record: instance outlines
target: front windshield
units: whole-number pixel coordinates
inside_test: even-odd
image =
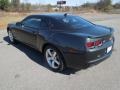
[[[71,26],[73,28],[80,28],[89,26],[94,25],[88,21],[81,18],[77,16],[67,16],[63,18],[57,18],[60,22],[68,26],[68,27]]]

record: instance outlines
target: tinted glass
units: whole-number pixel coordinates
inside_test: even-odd
[[[79,17],[75,16],[66,16],[68,17],[56,18],[56,19],[65,25],[69,27],[78,28],[80,28],[93,25],[93,24]]]
[[[47,27],[47,26],[46,22],[42,19],[37,19],[39,18],[35,19],[37,18],[32,18],[25,20],[23,23],[24,25],[29,27],[36,28],[42,28]]]
[[[40,27],[43,28],[49,27],[48,26],[45,20],[43,18],[40,23]]]
[[[24,25],[30,27],[37,28],[41,27],[40,26],[41,19],[37,19],[31,18],[32,19],[28,19],[23,22]]]
[[[49,27],[51,27],[53,29],[59,29],[57,30],[61,29],[65,29],[66,27],[64,24],[56,20],[57,19],[50,18],[48,21]]]

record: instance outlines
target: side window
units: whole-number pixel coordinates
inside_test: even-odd
[[[56,20],[52,19],[49,19],[49,25],[51,28],[52,29],[59,29],[57,30],[61,29],[64,29],[66,27],[64,25]]]
[[[56,24],[57,24],[55,21],[50,18],[49,20],[48,18],[48,24],[51,29],[55,29],[56,28]]]
[[[42,29],[48,28],[48,25],[46,20],[42,19],[41,18],[40,27]]]
[[[24,26],[35,28],[39,28],[40,26],[41,19],[31,18],[29,19],[28,19],[23,22]]]
[[[31,18],[26,20],[22,23],[25,25],[25,26],[35,28],[40,28],[41,29],[49,27],[48,26],[45,20],[40,18]]]

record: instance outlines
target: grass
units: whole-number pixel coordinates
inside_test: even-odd
[[[0,16],[0,30],[6,29],[6,28],[8,24],[8,23],[20,21],[25,17],[23,16],[14,16],[10,15],[6,15],[4,16]]]
[[[32,14],[36,14],[34,13],[26,13],[12,12],[1,12],[0,10],[0,30],[2,30],[6,29],[7,25],[10,23],[15,22],[19,22],[20,21],[27,16]]]

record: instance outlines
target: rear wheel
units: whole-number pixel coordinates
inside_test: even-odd
[[[63,61],[63,57],[62,56],[58,50],[52,46],[47,46],[44,51],[44,55],[47,63],[50,68],[54,71],[58,71],[56,72],[63,71],[65,69],[65,65]]]

